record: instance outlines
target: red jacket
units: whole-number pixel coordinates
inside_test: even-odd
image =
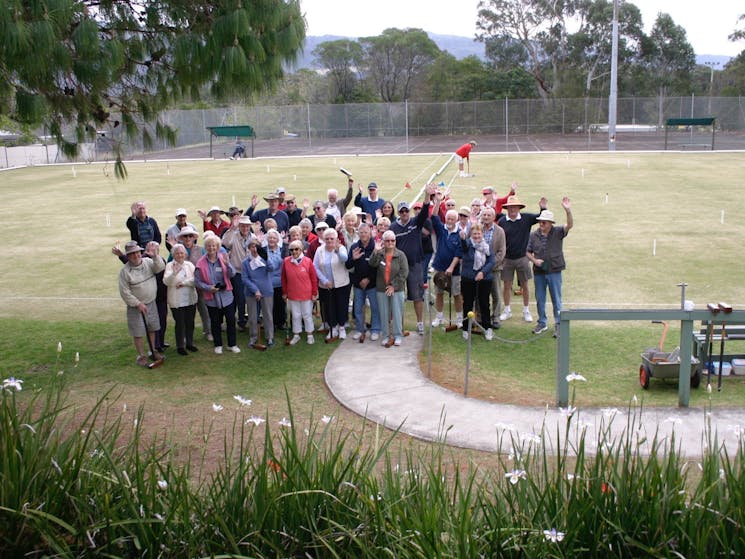
[[[286,257],[283,263],[281,275],[282,293],[289,300],[302,301],[309,300],[318,295],[318,281],[313,262],[307,256],[303,256],[300,263],[294,263],[292,257]]]
[[[467,159],[469,159],[469,155],[471,150],[473,149],[473,145],[470,143],[466,143],[459,147],[455,152],[455,154],[462,158]]]

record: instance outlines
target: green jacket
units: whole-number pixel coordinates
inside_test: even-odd
[[[405,254],[400,249],[395,249],[391,262],[391,268],[389,284],[393,285],[395,291],[404,291],[409,270],[408,262]],[[384,250],[375,250],[370,258],[369,263],[371,267],[377,268],[376,285],[376,290],[380,292],[384,292],[387,286],[385,279],[385,257]]]

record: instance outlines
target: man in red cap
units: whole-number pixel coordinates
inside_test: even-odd
[[[470,152],[477,144],[473,139],[467,143],[460,146],[455,152],[456,160],[458,164],[459,172],[459,177],[466,177],[470,175],[464,171],[464,162],[469,160],[469,172],[470,170]]]

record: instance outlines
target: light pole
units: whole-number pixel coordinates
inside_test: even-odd
[[[709,61],[704,63],[706,66],[710,67],[710,78],[709,91],[708,110],[709,116],[712,116],[712,102],[714,82],[714,73],[715,67],[719,67],[721,63],[714,61]]]
[[[608,142],[608,147],[609,151],[615,151],[617,112],[617,73],[618,51],[618,0],[613,0],[612,38],[611,67],[608,120],[608,131],[609,135]]]

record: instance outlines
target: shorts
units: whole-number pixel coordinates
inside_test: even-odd
[[[422,262],[409,263],[409,272],[407,278],[407,300],[412,301],[423,301],[424,297],[424,291],[422,283],[423,272],[422,271],[423,267]]]
[[[452,275],[450,281],[451,285],[451,289],[450,291],[451,295],[456,297],[461,295],[461,275]],[[435,294],[442,294],[447,292],[441,289],[435,285]],[[434,281],[432,284],[434,285]]]
[[[466,159],[456,154],[455,153],[455,158],[458,165],[460,165],[464,163]]]
[[[524,284],[527,281],[532,278],[532,273],[530,261],[528,260],[527,255],[518,259],[505,259],[501,273],[501,277],[504,282],[512,282],[514,279],[514,273],[517,272],[517,276],[519,281]]]
[[[129,335],[133,337],[143,337],[146,335],[145,328],[142,317],[143,316],[138,307],[127,306],[126,316]],[[160,330],[160,322],[156,302],[153,301],[147,304],[147,309],[146,322],[147,320],[148,331],[155,332]]]

